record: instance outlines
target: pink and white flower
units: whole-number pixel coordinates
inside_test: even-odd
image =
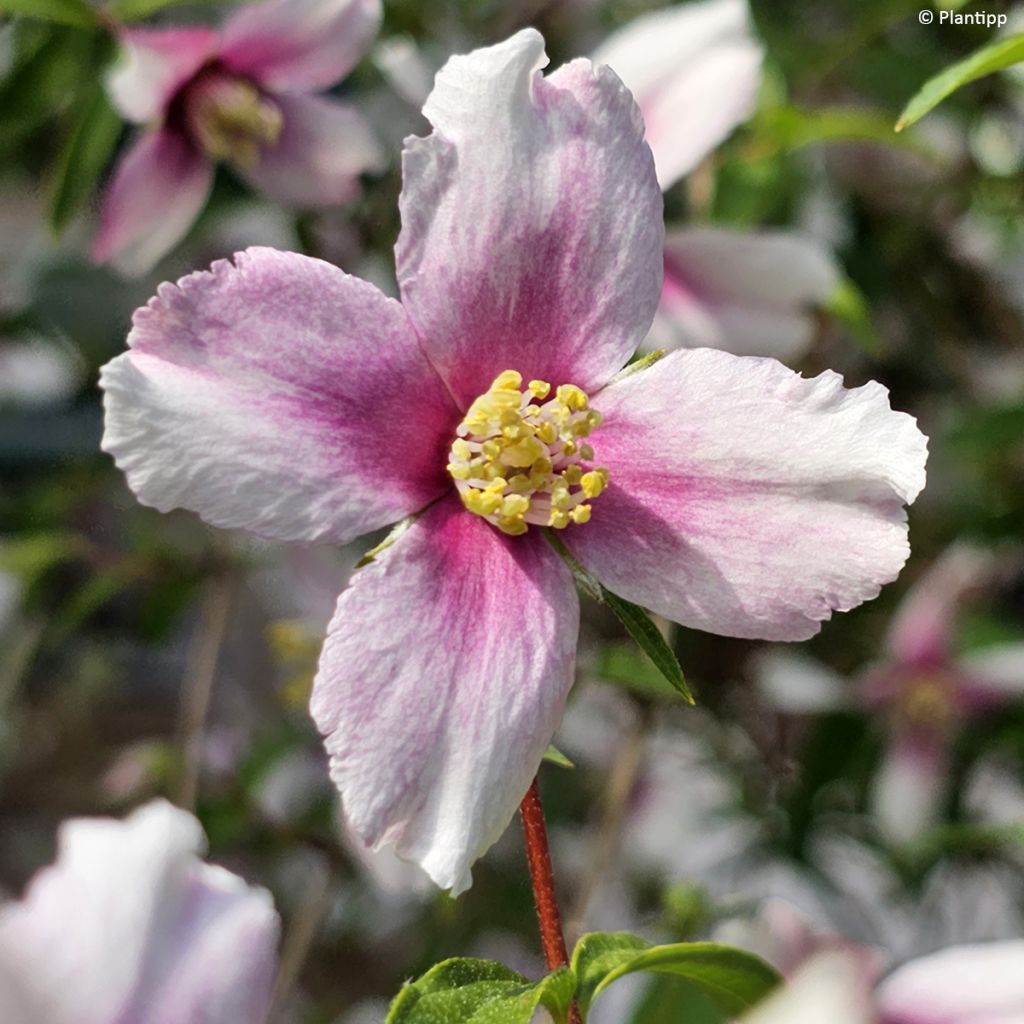
[[[204,844],[201,828],[193,816],[157,800],[123,820],[79,818],[61,825],[57,862],[34,876],[22,901],[0,907],[0,1018],[7,1024],[231,1024],[264,1021],[275,971],[279,921],[268,893],[199,858]]]
[[[93,248],[94,260],[115,262],[125,271],[145,272],[184,236],[208,199],[217,160],[226,160],[259,191],[287,206],[306,208],[347,203],[359,193],[359,173],[379,167],[382,155],[368,125],[351,105],[312,94],[333,86],[351,70],[372,43],[381,22],[381,0],[266,0],[237,10],[220,29],[204,27],[134,28],[122,31],[123,57],[108,78],[108,91],[115,107],[127,120],[146,126],[118,163],[102,201],[100,231]]]
[[[813,310],[829,300],[839,283],[839,272],[827,248],[806,235],[778,230],[749,232],[703,226],[673,229],[666,238],[663,293],[648,347],[711,346],[742,355],[769,355],[786,361],[805,354],[816,330]],[[594,54],[594,61],[610,65],[633,93],[641,109],[662,189],[668,189],[693,170],[754,111],[761,79],[763,49],[752,31],[746,0],[701,0],[639,16],[606,40]]]
[[[577,559],[613,592],[686,625],[733,636],[802,639],[833,614],[871,598],[898,573],[908,554],[905,508],[924,485],[926,443],[911,417],[891,411],[885,389],[874,383],[849,391],[832,372],[807,381],[774,361],[705,350],[676,351],[643,371],[616,376],[648,331],[660,293],[663,241],[661,195],[637,106],[614,72],[577,59],[544,78],[544,43],[528,29],[499,45],[449,60],[424,110],[435,131],[406,144],[397,267],[401,303],[322,261],[258,248],[167,285],[135,317],[127,351],[104,368],[105,444],[141,501],[162,510],[186,506],[217,526],[244,528],[275,539],[342,542],[414,515],[341,595],[322,655],[312,703],[349,822],[369,846],[391,843],[442,886],[460,892],[470,884],[470,866],[501,834],[526,790],[559,722],[573,674],[579,608],[572,575],[543,533],[550,525]]]

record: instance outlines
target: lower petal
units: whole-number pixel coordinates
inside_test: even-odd
[[[144,133],[121,158],[102,200],[99,233],[92,248],[92,258],[99,263],[112,262],[125,274],[143,274],[172,249],[186,234],[205,204],[213,182],[213,165],[181,135],[166,129]]]
[[[461,892],[470,885],[470,866],[501,835],[525,793],[558,724],[572,679],[578,624],[578,603],[570,572],[538,532],[510,539],[470,513],[453,496],[430,508],[396,542],[356,576],[339,601],[322,654],[311,707],[331,757],[331,775],[338,786],[348,820],[367,845],[395,844],[399,855],[419,863],[439,886]]]
[[[300,209],[348,203],[358,195],[360,173],[383,168],[383,154],[368,124],[352,106],[315,96],[293,95],[278,95],[272,100],[281,112],[282,129],[275,143],[262,149],[257,164],[243,171],[246,178],[258,189],[279,203]]]
[[[814,310],[828,300],[838,283],[838,271],[827,249],[807,237],[783,232],[746,232],[717,229],[693,229],[674,232],[666,238],[664,283],[660,305],[650,340],[654,347],[712,347],[742,355],[771,356],[788,362],[803,355],[812,341],[815,325]]]
[[[805,639],[818,631],[820,622],[876,596],[882,584],[895,578],[909,554],[904,506],[923,488],[926,441],[911,417],[891,410],[886,390],[874,382],[848,392],[834,372],[807,381],[773,360],[745,358],[705,349],[675,351],[647,369],[614,382],[594,399],[606,420],[591,438],[598,461],[610,470],[611,485],[596,503],[590,523],[566,532],[566,544],[611,591],[682,624],[724,635],[777,640]]]

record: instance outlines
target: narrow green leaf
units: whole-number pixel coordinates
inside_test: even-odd
[[[763,113],[753,127],[755,131],[753,145],[756,153],[765,148],[770,152],[782,151],[791,152],[811,145],[848,142],[875,142],[914,150],[925,156],[934,158],[934,153],[918,139],[911,136],[898,138],[893,136],[891,125],[891,114],[854,107],[827,107],[808,109],[789,106],[782,106]]]
[[[559,1024],[564,1024],[574,992],[575,980],[571,970],[562,967],[535,984],[499,963],[465,958],[456,958],[438,964],[419,979],[406,985],[393,1002],[384,1024],[530,1024],[538,1007],[544,1006]]]
[[[1024,32],[998,40],[979,49],[961,61],[947,68],[927,81],[906,105],[895,126],[897,132],[916,122],[954,92],[965,85],[980,78],[1024,61]]]
[[[110,14],[119,21],[128,22],[141,20],[168,8],[190,4],[194,4],[196,0],[112,0],[106,7]],[[206,0],[206,4],[215,6],[227,2],[227,0]]]
[[[627,933],[592,933],[580,939],[573,953],[572,968],[577,979],[577,999],[581,1012],[585,1015],[598,995],[618,978],[640,971],[675,976],[698,988],[723,1012],[730,1017],[741,1014],[757,1003],[782,981],[777,971],[764,961],[748,952],[720,944],[704,942],[653,946],[642,939]]]
[[[581,590],[598,602],[608,607],[621,621],[631,636],[677,693],[693,706],[696,702],[674,652],[644,609],[608,591],[571,555],[553,531],[548,531],[547,535],[551,544],[567,564]]]
[[[551,744],[543,756],[543,761],[553,764],[563,768],[571,769],[575,768],[575,764],[564,754]]]
[[[669,683],[650,659],[631,642],[617,642],[604,645],[599,649],[596,666],[596,674],[602,680],[633,691],[648,699],[679,701],[680,695],[673,685]]]
[[[76,122],[56,164],[52,179],[49,218],[51,228],[58,236],[92,193],[113,152],[122,128],[121,119],[111,106],[101,85],[97,84],[84,97],[77,112]]]
[[[361,568],[374,562],[377,556],[390,547],[407,531],[419,515],[414,514],[397,523],[383,540],[364,554],[356,563],[356,569]]]
[[[665,678],[689,704],[694,705],[696,701],[687,683],[681,666],[674,652],[645,610],[601,587],[602,601],[614,612],[634,640],[648,656]]]
[[[98,21],[95,10],[84,0],[0,0],[0,14],[19,15],[81,28],[95,27]]]
[[[849,278],[843,278],[824,305],[824,311],[845,326],[866,353],[872,356],[880,356],[884,350],[884,343],[874,328],[868,303],[858,286]]]

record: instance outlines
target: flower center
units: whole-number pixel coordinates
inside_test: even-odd
[[[551,398],[552,387],[547,381],[531,380],[523,390],[521,373],[508,369],[497,376],[488,391],[474,400],[459,426],[449,454],[448,468],[466,508],[511,535],[525,534],[529,524],[563,529],[572,524],[585,524],[592,514],[588,500],[597,498],[608,484],[608,470],[601,467],[588,468],[582,463],[591,463],[595,455],[590,445],[581,441],[602,423],[601,414],[590,407],[588,395],[572,383],[559,386]]]
[[[191,129],[200,146],[211,158],[231,161],[244,169],[253,167],[258,159],[260,147],[277,141],[282,125],[281,112],[275,104],[264,96],[252,82],[234,76],[219,73],[207,76],[196,83],[189,95],[188,116]]]

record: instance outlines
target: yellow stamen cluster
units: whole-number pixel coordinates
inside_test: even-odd
[[[466,508],[511,535],[525,534],[530,524],[562,528],[589,521],[592,508],[586,501],[597,498],[608,484],[608,470],[583,466],[594,459],[593,449],[585,440],[601,423],[601,414],[590,407],[588,395],[573,384],[560,385],[554,392],[547,381],[530,380],[524,390],[521,373],[508,369],[497,376],[488,391],[471,403],[450,450],[448,467]]]
[[[243,79],[224,76],[206,80],[197,85],[190,112],[193,131],[203,149],[211,158],[228,160],[244,169],[254,167],[263,146],[277,142],[282,126],[282,115],[277,105],[265,97],[255,85]]]

